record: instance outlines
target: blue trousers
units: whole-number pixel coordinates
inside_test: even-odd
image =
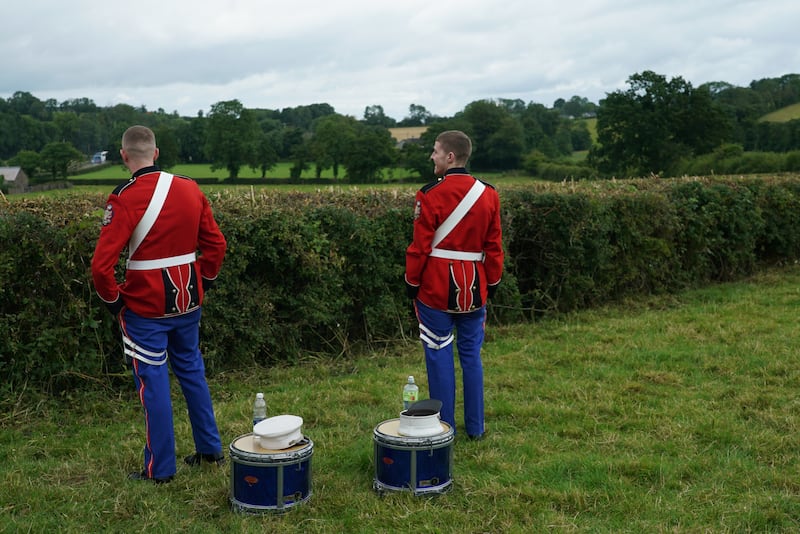
[[[187,405],[196,452],[214,454],[222,452],[222,447],[205,374],[205,367],[199,348],[199,325],[201,309],[189,313],[172,317],[154,319],[141,317],[129,310],[124,311],[120,320],[125,353],[132,359],[133,377],[143,412],[145,425],[144,470],[149,478],[164,478],[176,474],[175,440],[168,364],[179,383]]]
[[[462,372],[464,412],[464,421],[467,434],[471,436],[481,435],[484,431],[484,404],[483,371],[481,357],[481,350],[484,338],[486,311],[485,306],[468,313],[450,313],[433,309],[415,300],[415,307],[420,329],[420,336],[424,349],[430,398],[440,400],[442,404],[440,417],[455,430],[455,409],[456,387],[453,345],[455,342]]]

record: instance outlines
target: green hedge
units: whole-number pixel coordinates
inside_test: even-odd
[[[548,313],[565,312],[643,294],[662,293],[748,275],[765,263],[796,261],[800,255],[800,181],[796,175],[784,177],[606,181],[500,187],[507,271],[495,301],[489,305],[489,321],[499,324],[526,321]],[[344,357],[356,346],[374,349],[415,335],[416,324],[403,288],[404,251],[411,238],[413,191],[408,189],[301,193],[254,193],[248,189],[213,194],[211,200],[229,246],[223,270],[203,309],[202,342],[209,372],[290,361],[310,357]],[[57,393],[90,383],[114,388],[129,382],[122,367],[117,328],[93,292],[89,267],[106,196],[71,193],[67,197],[18,200],[0,205],[0,370],[4,377],[0,398],[11,398],[27,387]]]

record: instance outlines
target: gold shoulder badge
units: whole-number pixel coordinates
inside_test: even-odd
[[[421,214],[421,201],[417,200],[415,205],[414,212],[414,220],[417,220]]]

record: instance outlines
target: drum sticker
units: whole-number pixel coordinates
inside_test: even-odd
[[[250,475],[248,475],[244,477],[244,481],[251,487],[255,485],[260,481],[257,477]]]

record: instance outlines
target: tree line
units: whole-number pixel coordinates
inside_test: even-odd
[[[65,177],[95,152],[107,151],[110,162],[117,162],[121,133],[132,124],[145,124],[156,132],[160,149],[160,163],[165,169],[180,163],[206,163],[217,169],[225,169],[234,180],[245,167],[260,171],[263,178],[280,161],[291,162],[291,177],[296,178],[311,168],[318,177],[329,168],[336,179],[365,183],[379,180],[383,169],[391,166],[422,177],[430,176],[429,154],[435,135],[446,129],[462,129],[472,137],[476,148],[471,164],[472,171],[522,171],[538,176],[548,165],[574,169],[577,176],[617,176],[672,175],[685,168],[687,162],[721,150],[726,153],[741,151],[787,152],[800,150],[800,119],[777,123],[759,121],[762,115],[800,101],[800,75],[794,74],[754,81],[742,88],[720,81],[694,87],[681,77],[669,78],[648,70],[630,76],[627,89],[614,91],[595,104],[580,96],[556,100],[551,107],[518,99],[489,99],[474,101],[451,117],[434,116],[423,105],[410,104],[408,115],[399,121],[385,115],[382,105],[366,105],[362,119],[340,114],[329,104],[321,103],[276,110],[244,107],[238,100],[221,101],[191,117],[122,104],[102,108],[86,98],[63,101],[43,100],[20,90],[7,99],[0,98],[0,162],[21,166],[34,181]],[[401,126],[427,126],[422,138],[398,147],[388,129]],[[586,118],[596,118],[597,138],[593,139]],[[574,152],[588,153],[584,161],[574,161]]]

